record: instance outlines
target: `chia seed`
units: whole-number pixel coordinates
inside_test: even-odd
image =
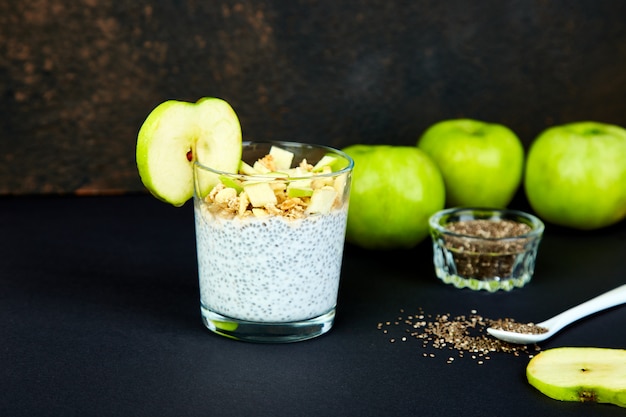
[[[444,239],[446,247],[452,252],[459,276],[478,278],[507,277],[511,276],[518,254],[524,252],[529,239],[520,238],[514,239],[531,231],[531,227],[526,224],[504,219],[496,221],[478,219],[453,222],[446,225],[446,228],[456,235],[446,235]]]
[[[536,326],[531,323],[526,324],[516,323],[512,318],[496,319],[486,318],[480,315],[474,310],[468,315],[453,316],[449,314],[439,314],[435,315],[425,314],[420,308],[417,313],[402,316],[393,322],[381,322],[377,324],[377,329],[382,331],[386,335],[391,333],[391,337],[395,342],[397,332],[420,342],[423,349],[432,350],[443,350],[456,352],[458,360],[467,357],[480,365],[491,359],[493,354],[511,354],[515,356],[526,355],[530,358],[541,349],[537,345],[521,345],[513,344],[491,337],[485,330],[490,327],[507,326],[506,330],[522,329],[527,331],[536,330]],[[452,364],[456,358],[447,354],[446,364]],[[423,353],[424,357],[435,358],[435,353]],[[403,315],[404,310],[400,310]]]
[[[547,328],[539,326],[533,323],[521,323],[509,318],[504,319],[500,319],[493,321],[490,327],[501,330],[510,331],[518,333],[527,334],[542,334],[547,332],[549,330]]]

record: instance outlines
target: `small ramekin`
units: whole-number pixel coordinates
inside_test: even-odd
[[[494,292],[500,290],[509,291],[515,288],[521,288],[529,282],[533,276],[538,248],[544,231],[544,224],[539,218],[525,212],[507,209],[473,208],[460,207],[441,210],[430,217],[429,223],[433,246],[433,258],[436,276],[445,283],[453,285],[458,288],[464,288]]]

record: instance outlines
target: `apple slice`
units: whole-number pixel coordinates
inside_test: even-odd
[[[165,101],[156,107],[148,116],[139,130],[136,148],[136,162],[140,177],[145,187],[156,197],[175,206],[181,206],[194,195],[193,164],[196,160],[205,165],[224,172],[237,172],[242,152],[242,135],[239,120],[231,106],[226,102],[217,98],[202,98],[195,103],[172,100]],[[217,178],[203,178],[201,193],[207,193],[217,181]]]
[[[610,403],[626,408],[626,350],[622,349],[583,347],[564,347],[546,350],[541,352],[532,358],[527,367],[527,378],[530,384],[549,397],[557,400],[568,401]]]

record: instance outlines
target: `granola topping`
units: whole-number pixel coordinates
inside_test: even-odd
[[[284,191],[278,189],[275,193],[277,200],[277,204],[267,204],[263,207],[253,207],[247,198],[247,196],[243,191],[238,195],[234,188],[227,187],[222,183],[218,183],[205,199],[212,214],[225,218],[242,217],[251,217],[249,216],[262,217],[272,215],[295,219],[307,216],[306,210],[311,198],[288,197]]]
[[[297,219],[318,213],[326,213],[343,205],[343,197],[346,180],[346,174],[333,175],[330,166],[324,166],[318,169],[303,159],[296,167],[284,170],[277,166],[275,159],[270,153],[255,162],[254,166],[261,169],[258,174],[251,175],[240,170],[239,177],[231,177],[227,184],[221,180],[204,199],[212,215],[229,219],[234,218],[280,216],[289,219]]]

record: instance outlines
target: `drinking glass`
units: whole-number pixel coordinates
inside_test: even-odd
[[[335,316],[346,229],[351,177],[353,162],[349,156],[338,150],[322,145],[277,141],[271,142],[243,142],[242,160],[250,170],[275,147],[293,154],[293,164],[291,169],[262,170],[254,175],[220,172],[196,162],[194,166],[194,206],[202,322],[213,332],[242,341],[261,342],[293,342],[309,339],[324,334],[332,328]],[[334,169],[309,171],[303,168],[317,165],[324,157]]]

